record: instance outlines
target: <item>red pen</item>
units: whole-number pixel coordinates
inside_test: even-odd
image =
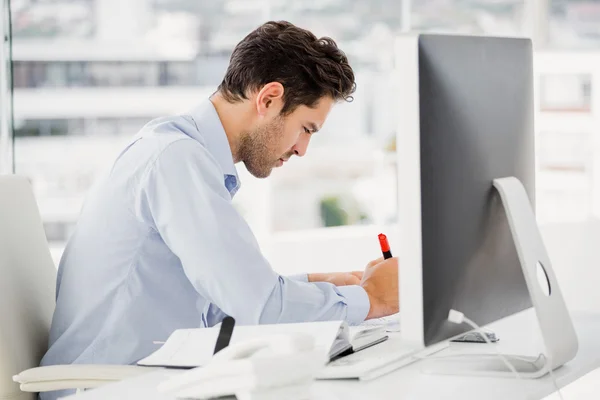
[[[388,259],[392,257],[392,255],[388,241],[388,240],[385,234],[382,233],[378,235],[378,236],[380,244],[381,250],[383,254],[384,259]]]

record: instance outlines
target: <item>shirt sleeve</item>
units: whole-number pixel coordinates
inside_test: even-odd
[[[136,204],[136,214],[155,229],[174,254],[180,259],[184,272],[198,293],[241,324],[247,324],[314,321],[319,320],[345,320],[352,324],[362,322],[367,316],[370,306],[367,294],[360,286],[337,287],[329,283],[310,283],[284,277],[275,273],[261,252],[257,242],[249,227],[231,203],[231,197],[224,185],[224,176],[216,161],[202,144],[192,139],[181,139],[172,143],[164,150],[142,178]]]
[[[302,274],[296,274],[288,276],[288,278],[298,281],[304,282],[308,283],[308,274],[304,273]]]

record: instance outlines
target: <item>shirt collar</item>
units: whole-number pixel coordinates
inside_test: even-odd
[[[232,196],[236,193],[240,185],[240,180],[234,163],[231,149],[224,129],[218,114],[210,99],[206,99],[196,107],[191,110],[189,114],[193,120],[200,136],[205,144],[207,149],[214,157],[224,173],[224,180],[226,187]]]

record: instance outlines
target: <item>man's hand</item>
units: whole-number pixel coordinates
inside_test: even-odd
[[[320,273],[308,274],[308,282],[326,282],[331,283],[337,286],[358,285],[360,284],[363,277],[363,271],[352,271],[354,272],[331,273]]]
[[[370,319],[383,317],[397,313],[399,309],[398,267],[398,258],[394,257],[386,260],[382,258],[372,261],[368,264],[361,281],[361,285],[368,294],[370,302],[370,309],[366,319]]]

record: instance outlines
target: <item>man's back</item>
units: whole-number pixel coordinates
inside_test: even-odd
[[[108,175],[99,182],[88,196],[77,226],[64,252],[59,268],[57,287],[57,305],[50,336],[50,349],[41,364],[102,363],[130,364],[147,355],[153,348],[153,341],[165,339],[175,329],[185,327],[199,327],[204,324],[201,317],[208,303],[200,297],[184,274],[179,260],[168,248],[139,205],[139,186],[148,169],[163,150],[175,141],[184,141],[190,146],[202,145],[184,133],[173,129],[174,119],[183,131],[191,120],[181,117],[173,119],[156,120],[146,126],[120,155]]]

